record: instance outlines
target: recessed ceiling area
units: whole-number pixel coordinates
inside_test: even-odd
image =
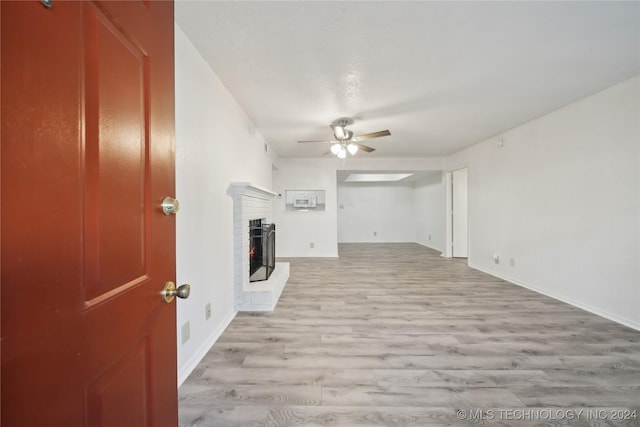
[[[322,157],[328,147],[321,144],[297,144],[298,140],[327,140],[333,134],[329,125],[340,116],[355,119],[350,129],[357,135],[384,129],[391,130],[391,136],[370,141],[373,153],[358,152],[357,157],[443,157],[604,89],[640,73],[640,2],[593,1],[575,2],[551,2],[529,1],[498,2],[294,1],[176,1],[175,19],[280,158]]]
[[[337,172],[337,183],[341,184],[345,183],[350,184],[389,183],[402,183],[419,181],[435,175],[440,175],[442,171],[359,171],[342,170]]]
[[[369,182],[394,182],[401,181],[413,175],[412,173],[352,173],[343,181],[346,182],[351,183],[358,182],[356,183]]]

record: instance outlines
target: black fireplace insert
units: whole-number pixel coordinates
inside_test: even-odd
[[[263,281],[269,278],[275,267],[275,224],[265,224],[262,219],[249,220],[250,240],[249,250],[250,270],[250,282]]]

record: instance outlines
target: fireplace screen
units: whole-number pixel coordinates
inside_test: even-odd
[[[275,267],[275,224],[264,224],[261,219],[249,221],[250,237],[249,253],[250,275],[250,282],[263,281],[269,278]]]

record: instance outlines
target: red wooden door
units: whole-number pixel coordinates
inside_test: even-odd
[[[91,427],[177,426],[175,302],[166,305],[159,295],[166,281],[175,281],[175,218],[163,214],[159,207],[162,198],[174,193],[174,102],[173,3],[156,1],[114,2],[69,2],[53,0],[51,9],[38,2],[1,2],[1,244],[2,426]]]

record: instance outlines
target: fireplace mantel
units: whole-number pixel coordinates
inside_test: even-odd
[[[274,270],[268,280],[256,282],[250,282],[250,271],[249,249],[250,243],[249,220],[262,219],[267,223],[271,222],[272,210],[272,201],[278,194],[274,192],[247,182],[232,182],[227,192],[233,199],[234,225],[234,305],[237,311],[272,311],[275,307],[289,276],[289,263],[276,262]]]
[[[229,189],[232,196],[239,195],[251,197],[268,200],[275,198],[278,194],[270,190],[257,186],[251,184],[247,182],[232,182]]]

